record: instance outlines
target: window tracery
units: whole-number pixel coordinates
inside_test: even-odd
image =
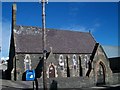
[[[76,69],[77,69],[77,60],[76,55],[73,55],[73,60],[72,58],[73,62],[73,68]]]
[[[85,67],[88,68],[89,68],[89,58],[86,54],[84,59],[85,63]]]
[[[26,54],[25,57],[24,61],[24,65],[25,71],[27,70],[31,70],[31,59],[29,54]]]
[[[61,68],[61,70],[64,70],[64,60],[63,55],[60,55],[59,58],[59,64]]]

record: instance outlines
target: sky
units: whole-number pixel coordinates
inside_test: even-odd
[[[118,12],[118,3],[116,2],[48,2],[50,3],[46,4],[46,27],[49,28],[53,28],[63,30],[68,30],[84,32],[89,32],[89,30],[97,42],[99,42],[103,47],[108,57],[113,57],[118,56]],[[17,25],[32,26],[36,26],[41,27],[42,25],[41,7],[41,3],[35,2],[17,2],[17,21],[16,19]],[[2,40],[0,40],[2,44],[2,57],[8,57],[9,53],[10,38],[11,32],[11,19],[12,11],[11,11],[13,3],[9,2],[2,2]]]

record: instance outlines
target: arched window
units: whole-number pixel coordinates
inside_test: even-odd
[[[26,54],[25,57],[24,61],[25,71],[27,70],[31,70],[31,59],[29,54]]]
[[[89,59],[87,55],[85,55],[84,59],[85,63],[85,67],[88,68],[89,68]]]
[[[61,70],[64,70],[64,60],[63,55],[60,55],[59,58],[59,64],[61,68]]]
[[[72,58],[73,62],[73,68],[76,69],[77,69],[77,60],[76,55],[73,55],[73,60]]]
[[[55,67],[52,65],[50,65],[49,70],[49,78],[54,78],[55,76]]]

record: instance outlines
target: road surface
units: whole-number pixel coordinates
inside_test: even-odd
[[[28,82],[24,81],[15,81],[5,80],[0,80],[1,81],[2,81],[2,90],[33,90],[33,82],[31,81],[26,81]],[[72,89],[69,88],[68,90],[120,90],[120,84],[116,84],[118,85],[112,85],[106,86],[108,85],[104,86],[106,85],[98,87],[96,87],[98,86],[86,88]],[[64,90],[63,88],[59,89],[59,88],[56,90]],[[39,90],[43,90],[44,89],[37,89]],[[35,87],[34,90],[36,90]],[[40,88],[40,86],[38,87]],[[66,90],[68,88],[65,89]]]

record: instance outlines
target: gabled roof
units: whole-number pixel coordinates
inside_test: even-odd
[[[52,52],[55,53],[92,53],[93,50],[96,43],[96,42],[90,33],[86,32],[71,31],[63,30],[48,29],[46,30],[47,36],[47,42],[45,43],[47,43],[46,47],[47,45],[47,49],[48,53],[50,51],[50,47],[52,47]],[[41,53],[43,52],[42,43],[42,29],[38,27],[22,26],[16,26],[14,30],[12,31],[14,31],[15,45],[15,51],[18,53]]]

